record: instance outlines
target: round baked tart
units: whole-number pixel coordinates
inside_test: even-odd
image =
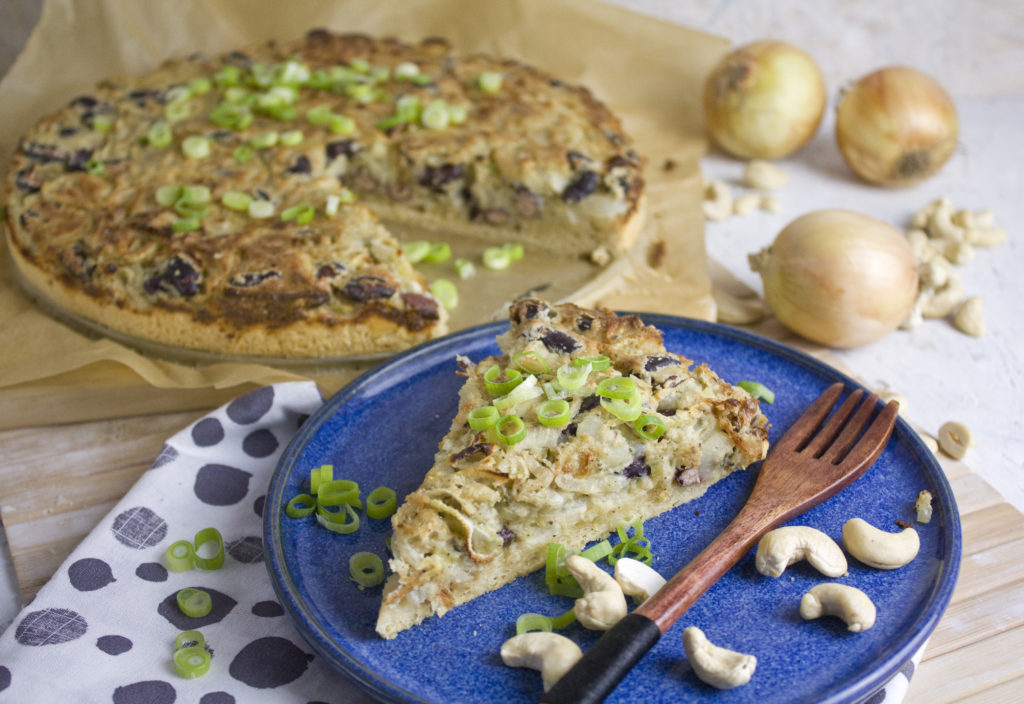
[[[618,119],[587,91],[522,63],[478,55],[459,56],[446,41],[431,38],[416,44],[315,29],[297,41],[267,43],[215,57],[197,55],[169,62],[145,76],[105,81],[37,124],[20,142],[8,176],[7,235],[12,259],[23,281],[53,306],[110,330],[163,345],[233,355],[303,358],[340,357],[397,350],[446,332],[447,313],[383,222],[407,223],[446,235],[458,235],[604,261],[631,247],[643,214],[642,163]]]

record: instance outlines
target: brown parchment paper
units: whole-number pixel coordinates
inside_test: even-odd
[[[570,296],[579,303],[628,310],[661,312],[711,319],[715,314],[704,249],[698,159],[706,147],[699,109],[700,84],[709,67],[728,49],[726,40],[626,11],[594,0],[503,0],[499,2],[469,2],[465,0],[288,0],[177,0],[170,2],[127,0],[46,0],[39,23],[14,66],[0,85],[0,169],[4,172],[21,134],[40,118],[108,76],[145,72],[168,58],[199,51],[214,54],[266,39],[298,37],[313,27],[394,36],[413,42],[427,36],[445,36],[461,52],[482,51],[526,61],[569,81],[585,84],[622,117],[640,152],[648,158],[649,212],[641,242],[634,251]],[[311,377],[329,394],[368,366],[341,365],[309,372],[257,363],[183,363],[142,354],[107,339],[91,339],[43,314],[12,280],[4,251],[0,281],[0,428],[30,425],[45,420],[25,406],[39,394],[47,398],[45,422],[61,422],[210,405],[248,385]]]

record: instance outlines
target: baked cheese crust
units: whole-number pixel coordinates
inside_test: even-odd
[[[392,557],[376,629],[384,639],[542,567],[549,542],[561,543],[574,552],[634,519],[646,520],[696,498],[723,477],[766,457],[768,424],[755,399],[744,390],[726,383],[704,364],[692,368],[692,362],[665,349],[660,331],[635,317],[524,298],[510,308],[511,329],[497,339],[503,355],[478,361],[458,360],[466,381],[460,392],[459,409],[419,489],[408,495],[392,519]],[[607,369],[591,371],[582,387],[563,394],[570,407],[570,421],[560,428],[541,424],[536,412],[556,386],[502,410],[503,417],[513,413],[523,421],[527,435],[516,444],[505,444],[491,430],[476,431],[469,426],[469,413],[483,406],[504,404],[488,391],[484,376],[494,365],[504,370],[517,360],[539,372],[519,384],[540,387],[557,378],[557,370],[582,356],[604,355],[611,361]],[[629,377],[635,384],[643,413],[654,415],[666,426],[663,436],[646,440],[631,423],[610,412],[597,394],[598,383],[614,377]]]
[[[198,55],[168,63],[148,75],[105,82],[39,123],[21,140],[8,174],[8,241],[14,262],[27,282],[58,306],[112,329],[159,343],[230,354],[318,357],[400,349],[445,332],[446,314],[377,217],[453,232],[578,255],[626,250],[634,239],[643,201],[642,164],[617,118],[584,88],[570,85],[525,64],[479,55],[457,55],[445,40],[428,39],[416,44],[316,29],[297,41],[266,43],[212,58]]]

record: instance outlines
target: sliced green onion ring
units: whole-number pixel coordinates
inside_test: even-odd
[[[648,538],[634,535],[627,540],[616,545],[608,557],[609,564],[615,565],[620,558],[629,557],[648,565],[653,564],[653,554],[650,548],[650,542]]]
[[[333,479],[325,482],[321,480],[317,494],[319,506],[329,506],[350,505],[361,510],[363,506],[360,496],[359,486],[356,481],[344,479]]]
[[[171,144],[172,140],[172,132],[169,126],[166,122],[160,121],[153,124],[148,131],[146,140],[149,145],[156,147],[165,147]]]
[[[362,587],[373,587],[381,584],[384,580],[385,575],[383,563],[380,557],[370,552],[356,552],[350,556],[349,561],[350,577]]]
[[[606,557],[612,553],[613,547],[609,540],[605,539],[578,553],[579,555],[593,562],[597,562]]]
[[[507,243],[502,246],[508,253],[511,261],[518,261],[522,259],[525,253],[525,247],[520,243]]]
[[[774,392],[759,382],[749,381],[739,381],[736,385],[746,391],[756,399],[762,400],[773,405],[775,398]]]
[[[510,446],[521,442],[526,436],[526,429],[525,424],[519,416],[511,414],[502,418],[494,427],[495,434],[500,442]]]
[[[571,417],[570,410],[570,405],[567,401],[560,399],[546,400],[537,408],[537,417],[541,424],[550,427],[562,427],[568,424]]]
[[[664,422],[659,415],[651,414],[646,414],[642,413],[635,421],[635,429],[638,434],[645,439],[650,440],[658,440],[666,431],[666,427]]]
[[[510,392],[523,381],[523,376],[519,371],[511,368],[503,371],[498,365],[494,365],[487,370],[484,375],[485,384],[487,391],[493,395],[504,395]]]
[[[637,393],[637,388],[635,380],[631,377],[619,377],[609,377],[601,380],[597,386],[597,394],[603,398],[614,399],[629,399]]]
[[[177,650],[188,647],[200,647],[205,648],[205,638],[199,630],[190,629],[182,632],[176,637],[175,648]]]
[[[313,494],[317,494],[321,485],[333,480],[333,464],[325,464],[310,471],[310,489]]]
[[[192,216],[176,219],[171,225],[174,232],[187,232],[200,229],[201,225],[201,221],[199,217]]]
[[[249,204],[253,201],[253,197],[247,193],[235,190],[230,190],[222,194],[221,201],[224,206],[230,209],[244,212],[248,210]]]
[[[176,598],[177,604],[180,611],[187,616],[193,618],[200,618],[209,614],[212,609],[212,600],[209,593],[203,590],[189,587],[182,589],[177,593]]]
[[[511,257],[509,252],[503,248],[499,247],[487,247],[482,254],[483,263],[486,268],[493,270],[502,270],[508,268],[511,262]]]
[[[553,629],[553,623],[551,618],[538,613],[524,613],[517,618],[516,625],[516,634],[519,635],[530,632],[551,632]]]
[[[571,396],[569,392],[552,382],[548,381],[543,383],[542,387],[547,398],[551,400],[565,399]]]
[[[210,140],[201,136],[191,136],[184,139],[182,143],[182,151],[185,156],[191,159],[197,159],[204,158],[210,155]]]
[[[546,554],[545,569],[545,582],[549,585],[554,584],[560,577],[569,575],[567,568],[564,565],[566,554],[564,545],[557,543],[548,543]]]
[[[411,263],[416,263],[423,260],[428,254],[431,248],[431,243],[424,240],[406,242],[401,248]]]
[[[458,306],[459,300],[458,290],[454,283],[447,279],[439,278],[430,283],[430,292],[441,304],[447,310],[451,310]]]
[[[541,357],[539,353],[533,350],[530,350],[514,355],[512,359],[513,364],[520,370],[529,374],[549,374],[550,370],[545,360]]]
[[[252,148],[247,145],[240,145],[233,151],[233,157],[236,162],[240,164],[245,164],[253,158],[253,153]]]
[[[181,186],[160,186],[155,193],[155,199],[158,204],[165,207],[172,206],[179,198],[181,191]]]
[[[360,524],[360,520],[352,505],[346,503],[342,505],[340,509],[335,512],[325,505],[318,505],[316,515],[317,522],[322,526],[333,532],[344,534],[351,534],[358,530]]]
[[[292,518],[301,518],[306,517],[312,514],[316,507],[316,500],[311,494],[299,494],[288,501],[284,509],[286,514]]]
[[[180,540],[171,544],[166,550],[165,555],[168,569],[173,572],[180,572],[192,569],[194,562],[194,550],[192,544],[186,540]]]
[[[222,567],[225,557],[223,538],[220,532],[215,527],[207,527],[196,533],[194,540],[194,562],[196,567],[206,570],[216,570]],[[206,546],[213,546],[212,551]],[[210,555],[205,557],[203,552]]]
[[[476,271],[474,264],[470,261],[462,258],[457,258],[453,264],[456,272],[460,278],[464,279],[469,278],[475,275]]]
[[[430,244],[428,250],[421,260],[428,263],[439,263],[448,260],[451,256],[451,246],[446,242],[439,242]]]
[[[633,422],[640,416],[642,412],[641,399],[639,394],[635,394],[631,399],[612,399],[604,397],[600,398],[600,403],[602,407],[617,418],[624,421]]]
[[[608,368],[611,364],[609,356],[603,355],[590,355],[577,357],[573,359],[573,364],[579,368],[590,363],[592,371],[602,371]]]
[[[582,365],[570,366],[567,364],[559,368],[556,373],[556,378],[560,387],[569,391],[573,391],[582,387],[586,382],[592,369],[591,364],[587,363]]]
[[[537,384],[536,377],[531,375],[513,389],[507,394],[497,398],[493,401],[493,405],[500,411],[505,411],[515,406],[520,403],[533,399],[543,395],[543,391]]]
[[[397,496],[395,491],[389,487],[382,486],[374,488],[367,496],[366,503],[366,513],[370,518],[379,519],[387,518],[394,513],[397,507]]]
[[[491,427],[497,423],[500,418],[500,414],[497,408],[493,404],[476,408],[470,411],[467,417],[468,423],[471,429],[480,431]]]
[[[492,94],[499,92],[502,86],[503,77],[500,72],[490,71],[486,71],[479,74],[477,81],[478,86],[481,91]]]
[[[207,673],[210,667],[211,659],[210,654],[202,647],[195,646],[176,650],[173,657],[176,672],[181,678],[191,679],[199,677]]]

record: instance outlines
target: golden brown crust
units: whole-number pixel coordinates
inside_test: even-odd
[[[342,205],[334,217],[326,216],[328,200],[352,194],[383,217],[446,229],[563,252],[622,251],[633,242],[643,199],[642,164],[617,118],[583,87],[569,86],[528,65],[478,55],[458,56],[444,40],[428,39],[416,44],[315,30],[297,41],[267,43],[213,58],[197,56],[171,61],[147,76],[109,80],[42,121],[20,142],[8,176],[8,242],[25,277],[54,302],[107,327],[163,343],[228,353],[315,356],[395,349],[444,332],[445,315],[388,233],[362,204]],[[164,186],[201,186],[209,191],[210,203],[192,207],[157,202],[157,190]],[[272,202],[273,215],[262,220],[224,206],[221,199],[229,191]],[[482,91],[477,78],[489,70],[503,75],[498,92]],[[192,159],[182,153],[186,139],[201,139],[210,154]],[[419,116],[433,104],[451,124],[440,127]],[[295,206],[311,206],[312,221],[281,218]],[[157,123],[171,130],[169,146],[150,139]],[[395,121],[401,99],[416,115]],[[178,228],[198,210],[199,223]],[[253,146],[272,133],[276,144]]]
[[[755,400],[743,390],[723,382],[704,364],[691,368],[692,362],[665,349],[661,332],[634,316],[618,316],[607,310],[591,310],[571,304],[553,305],[538,299],[524,299],[510,306],[510,330],[498,338],[501,356],[459,364],[468,379],[460,392],[459,411],[419,489],[408,495],[392,519],[392,574],[385,588],[376,631],[385,638],[541,567],[549,542],[557,542],[574,552],[632,519],[645,520],[702,495],[715,481],[766,456],[768,425]],[[539,389],[503,412],[519,416],[528,434],[516,444],[506,445],[489,430],[477,431],[468,426],[469,412],[483,405],[500,405],[487,390],[483,375],[495,365],[506,369],[519,354],[543,360],[547,370],[526,378],[518,387]],[[571,414],[568,424],[554,429],[537,420],[538,407],[556,387],[539,391],[544,383],[557,381],[557,370],[580,356],[608,356],[610,367],[592,371],[583,385],[565,396]],[[615,416],[595,394],[600,380],[626,376],[634,381],[642,412],[659,418],[666,430],[660,437],[644,437],[631,421]]]

